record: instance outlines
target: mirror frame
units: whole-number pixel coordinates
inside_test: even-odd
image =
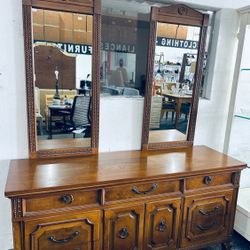
[[[29,150],[29,158],[36,158],[60,157],[71,156],[75,156],[95,154],[98,153],[99,135],[99,111],[100,81],[99,77],[100,73],[100,59],[101,37],[101,4],[100,0],[84,0],[81,2],[72,0],[68,1],[62,0],[23,0],[23,16],[24,38],[25,60],[26,84],[27,106],[28,128]],[[92,15],[93,17],[93,28],[92,61],[92,109],[91,140],[91,147],[85,148],[69,148],[59,149],[37,150],[37,133],[35,112],[34,87],[34,59],[33,55],[32,12],[32,7],[43,9],[59,11],[72,12],[81,14]]]
[[[173,5],[161,7],[152,7],[151,11],[150,28],[150,35],[148,57],[146,89],[145,95],[143,120],[142,139],[142,150],[153,150],[174,147],[181,147],[192,146],[193,144],[197,115],[199,98],[199,94],[203,68],[203,58],[205,50],[206,38],[209,16],[187,6],[182,4],[176,4],[178,5]],[[196,26],[201,28],[200,33],[197,64],[196,69],[193,93],[191,109],[187,134],[187,140],[183,141],[164,142],[154,143],[149,143],[150,121],[152,94],[152,87],[154,63],[157,31],[157,22],[190,26]]]

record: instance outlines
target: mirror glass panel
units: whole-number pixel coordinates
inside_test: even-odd
[[[185,141],[187,138],[189,119],[192,103],[193,90],[195,78],[196,66],[199,45],[200,29],[199,27],[162,23],[157,23],[157,32],[155,52],[155,58],[153,79],[152,98],[150,118],[150,122],[149,143],[154,143],[180,141]]]
[[[40,150],[69,148],[82,147],[91,147],[91,107],[92,51],[92,38],[93,16],[67,12],[52,11],[32,8],[34,64],[35,106],[37,134],[37,149]]]
[[[146,77],[147,58],[148,46],[150,11],[150,4],[146,3],[138,3],[137,1],[103,0],[102,3],[102,37],[101,60],[101,96],[137,97],[144,96]]]

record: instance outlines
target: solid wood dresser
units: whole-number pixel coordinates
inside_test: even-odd
[[[106,153],[88,157],[32,160],[17,160],[11,161],[6,187],[5,195],[11,199],[15,250],[88,250],[111,249],[115,250],[170,249],[196,249],[215,244],[222,243],[223,249],[230,249],[230,243],[233,227],[240,175],[241,170],[245,167],[243,163],[203,146],[197,146],[188,148],[146,152],[136,151],[112,153]]]

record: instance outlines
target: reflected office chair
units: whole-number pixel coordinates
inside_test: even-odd
[[[74,99],[72,108],[70,112],[70,118],[69,120],[64,122],[65,131],[68,133],[73,133],[73,138],[75,138],[76,134],[83,134],[83,137],[87,137],[89,135],[91,126],[91,97],[87,96],[79,95],[81,96],[75,96]]]
[[[188,117],[190,114],[190,108],[191,104],[189,103],[182,103],[180,111],[180,114],[184,114],[185,116],[185,121],[187,122],[188,121]]]

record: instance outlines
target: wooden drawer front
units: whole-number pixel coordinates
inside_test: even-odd
[[[178,229],[180,221],[180,217],[181,199],[173,199],[147,203],[146,206],[145,234],[145,238],[144,249],[176,249],[177,247]]]
[[[201,188],[211,187],[220,185],[224,185],[232,183],[232,175],[231,173],[227,173],[225,174],[209,175],[205,175],[203,176],[186,178],[186,190],[198,189]]]
[[[91,205],[97,205],[98,203],[98,191],[96,190],[88,191],[84,191],[79,191],[61,192],[56,194],[50,195],[46,195],[38,197],[30,198],[25,199],[26,207],[26,212],[35,212],[49,210],[53,209],[68,208],[76,206]]]
[[[231,216],[231,206],[233,194],[233,191],[227,191],[225,192],[215,193],[210,195],[198,196],[190,196],[185,199],[184,212],[184,219],[182,229],[182,241],[181,246],[184,247],[191,245],[195,245],[202,241],[207,242],[205,241],[216,240],[217,238],[221,238],[225,236],[229,233],[230,220]]]
[[[180,183],[177,179],[176,181],[163,181],[159,182],[159,181],[140,184],[134,184],[119,186],[114,187],[106,188],[106,196],[105,198],[107,202],[127,199],[134,198],[140,198],[153,195],[158,195],[168,193],[179,192],[180,190]]]
[[[90,249],[88,250],[96,249],[99,244],[100,237],[101,219],[101,214],[98,210],[97,212],[88,213],[80,215],[71,216],[71,217],[66,216],[58,218],[43,220],[38,220],[27,222],[25,224],[25,250],[64,250],[68,249],[71,250]]]
[[[142,250],[143,248],[142,244],[143,240],[143,232],[144,210],[144,205],[134,206],[130,205],[132,206],[119,208],[109,209],[105,210],[105,217],[104,234],[105,232],[104,241],[104,250],[124,250],[133,249]]]

